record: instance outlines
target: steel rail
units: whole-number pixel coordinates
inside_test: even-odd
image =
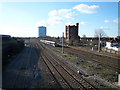
[[[52,54],[46,54],[48,55],[46,56],[50,55],[49,56],[53,58],[51,59],[51,60],[58,64],[58,65],[62,67],[62,69],[64,69],[76,82],[80,84],[78,85],[80,85],[85,89],[91,88],[95,90],[96,90],[96,87],[95,87],[88,82],[84,79],[82,77],[78,76],[78,74],[67,66],[67,65],[62,62],[60,62],[62,61],[57,58],[58,57],[54,58],[56,57]],[[47,51],[46,53],[48,53]],[[54,57],[53,57],[53,56],[54,56]]]

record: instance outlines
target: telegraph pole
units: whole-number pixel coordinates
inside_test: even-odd
[[[118,84],[120,87],[120,74],[118,74]]]
[[[64,48],[63,50],[64,46],[64,31],[62,34],[62,53],[64,53]]]

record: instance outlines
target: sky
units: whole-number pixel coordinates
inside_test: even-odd
[[[0,5],[0,34],[10,35],[16,37],[37,37],[38,35],[38,26],[46,26],[47,28],[47,35],[50,36],[56,36],[54,37],[62,36],[62,32],[66,33],[65,32],[65,25],[74,25],[77,23],[79,23],[80,24],[79,29],[79,36],[81,36],[85,35],[88,37],[93,37],[95,33],[95,30],[103,30],[106,34],[106,35],[110,37],[114,37],[118,36],[118,3],[116,2],[1,2]]]

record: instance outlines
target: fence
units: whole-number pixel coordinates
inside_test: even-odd
[[[120,51],[116,51],[112,49],[104,48],[102,48],[102,51],[114,54],[119,55],[120,55]]]

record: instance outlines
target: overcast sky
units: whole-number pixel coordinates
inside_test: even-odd
[[[37,37],[38,35],[38,26],[43,26],[43,25],[47,27],[47,35],[50,36],[61,36],[63,31],[64,33],[65,31],[65,25],[72,25],[78,23],[80,24],[79,31],[79,35],[82,36],[85,34],[87,36],[94,36],[94,31],[97,29],[105,30],[103,31],[108,35],[106,36],[115,37],[118,35],[118,3],[116,2],[1,2],[0,5],[0,34],[5,34],[13,36],[28,37]]]

